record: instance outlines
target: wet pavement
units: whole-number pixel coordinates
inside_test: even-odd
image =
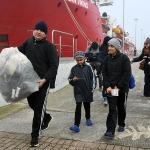
[[[150,98],[142,97],[142,94],[144,82],[144,78],[143,71],[138,69],[138,63],[134,63],[136,64],[132,64],[132,70],[136,80],[136,88],[130,90],[127,105],[127,109],[126,128],[125,132],[121,133],[117,132],[117,127],[116,132],[115,139],[111,140],[107,139],[103,136],[106,130],[106,120],[108,109],[108,107],[104,107],[102,99],[101,93],[97,88],[94,94],[94,101],[91,105],[91,118],[93,122],[93,126],[86,126],[85,121],[84,113],[84,109],[82,107],[82,115],[79,133],[75,133],[69,130],[69,127],[73,125],[74,121],[74,117],[75,103],[73,95],[73,88],[69,85],[60,90],[56,92],[50,92],[48,99],[47,110],[53,117],[53,118],[48,129],[42,132],[41,137],[40,135],[39,146],[35,149],[44,150],[52,150],[50,149],[59,150],[105,150],[140,150],[145,149],[150,150]],[[21,101],[21,102],[11,105],[0,107],[0,150],[7,150],[11,149],[16,150],[26,150],[31,149],[29,146],[32,121],[33,113],[27,104],[26,100]]]

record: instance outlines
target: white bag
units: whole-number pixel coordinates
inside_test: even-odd
[[[10,47],[10,48],[4,48],[0,54],[0,62],[1,60],[0,67],[0,92],[3,98],[6,102],[17,102],[27,97],[34,92],[38,91],[39,89],[39,84],[36,82],[40,79],[36,72],[35,72],[31,63],[25,55],[20,52],[19,51],[17,48]]]

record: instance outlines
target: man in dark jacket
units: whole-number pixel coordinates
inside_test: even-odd
[[[108,41],[112,38],[108,36],[106,36],[103,41],[102,45],[100,46],[99,51],[98,60],[101,64],[101,66],[103,62],[105,57],[108,55]]]
[[[92,44],[88,46],[85,52],[85,56],[87,57],[87,62],[89,62],[95,72],[96,69],[96,74],[98,78],[99,84],[99,88],[101,91],[102,85],[102,79],[100,74],[98,74],[99,69],[101,64],[100,63],[98,60],[99,50],[100,44],[99,46],[98,42],[95,41],[91,43]]]
[[[112,38],[108,36],[106,36],[103,41],[103,44],[101,45],[99,50],[100,50],[99,54],[98,55],[98,62],[100,62],[101,66],[100,64],[99,70],[97,74],[102,75],[102,68],[104,59],[108,54],[108,41]],[[108,105],[107,98],[107,97],[102,87],[101,91],[102,89],[102,93],[104,104],[104,106],[107,106]],[[103,77],[102,77],[101,76],[102,80],[101,78],[101,82],[103,82],[103,79],[102,81]]]
[[[35,25],[33,33],[33,37],[28,39],[24,42],[18,47],[19,51],[26,55],[29,60],[30,60],[32,64],[34,69],[41,79],[38,81],[39,85],[39,91],[32,94],[28,97],[27,98],[29,106],[33,109],[34,113],[32,125],[31,141],[30,145],[31,147],[35,147],[39,145],[38,142],[38,138],[41,132],[41,130],[43,130],[47,128],[52,117],[48,114],[46,112],[46,108],[47,98],[49,90],[50,85],[51,83],[52,85],[55,80],[57,74],[58,64],[58,54],[56,49],[54,45],[48,41],[46,39],[47,30],[48,30],[47,26],[44,21],[40,21]]]
[[[129,84],[131,72],[131,66],[129,58],[124,54],[120,53],[121,46],[121,42],[120,40],[116,38],[112,38],[108,43],[108,53],[109,55],[105,57],[102,70],[103,77],[103,81],[104,89],[107,95],[109,106],[109,112],[107,118],[106,125],[107,129],[105,134],[103,135],[110,138],[114,138],[115,134],[115,130],[117,122],[118,119],[118,123],[119,127],[118,130],[119,132],[123,132],[125,127],[125,125],[127,97],[129,89]]]

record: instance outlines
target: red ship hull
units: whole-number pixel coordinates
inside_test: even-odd
[[[29,1],[21,0],[0,0],[0,47],[1,49],[5,47],[16,46],[20,45],[23,41],[32,36],[32,31],[35,25],[38,21],[43,20],[48,24],[48,30],[47,39],[52,42],[56,45],[60,55],[64,57],[69,57],[73,56],[73,55],[76,50],[80,50],[85,51],[90,42],[95,41],[102,43],[103,39],[103,36],[101,23],[101,19],[98,7],[94,4],[89,2],[88,0],[33,0]]]

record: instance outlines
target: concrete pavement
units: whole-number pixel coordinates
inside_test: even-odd
[[[40,145],[37,149],[41,150],[45,149],[66,150],[64,149],[72,150],[76,149],[87,150],[94,149],[121,150],[128,149],[133,150],[150,149],[150,98],[146,98],[141,96],[143,89],[144,80],[142,71],[138,69],[138,63],[134,63],[136,64],[132,64],[133,73],[135,77],[136,81],[136,89],[130,90],[127,105],[127,111],[126,128],[125,132],[121,133],[116,131],[116,135],[114,140],[109,140],[103,137],[103,135],[106,129],[105,125],[108,109],[108,107],[104,107],[103,104],[101,94],[97,88],[94,94],[94,101],[91,106],[91,118],[93,122],[93,126],[86,126],[85,121],[84,112],[82,108],[82,116],[80,128],[81,131],[78,133],[74,133],[68,129],[72,124],[73,126],[74,118],[75,102],[73,96],[73,91],[71,86],[69,85],[58,91],[50,93],[48,98],[47,111],[53,116],[53,120],[51,121],[50,126],[47,130],[43,131],[40,140]],[[31,127],[33,114],[32,110],[28,106],[26,100],[20,102],[12,105],[8,105],[0,108],[0,150],[7,149],[13,149],[17,150],[21,149],[30,149],[29,147]]]

